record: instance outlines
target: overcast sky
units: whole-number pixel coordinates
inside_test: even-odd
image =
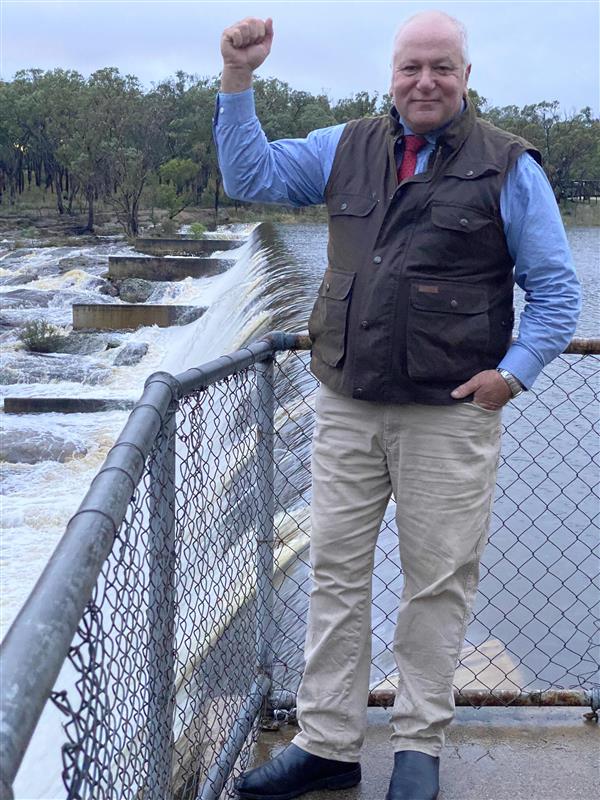
[[[488,0],[469,2],[403,2],[383,0],[313,2],[309,0],[242,2],[187,0],[1,0],[0,75],[10,81],[17,70],[31,67],[75,69],[86,76],[104,66],[116,66],[124,73],[136,74],[147,87],[181,70],[202,76],[215,75],[220,71],[219,39],[222,28],[246,16],[273,17],[275,30],[273,52],[259,73],[286,81],[296,88],[316,92],[324,90],[334,99],[364,90],[387,92],[391,43],[396,26],[409,15],[428,8],[442,9],[462,20],[468,28],[472,63],[471,86],[495,105],[523,104],[556,99],[567,113],[589,105],[599,113],[599,5],[597,0],[495,2]]]

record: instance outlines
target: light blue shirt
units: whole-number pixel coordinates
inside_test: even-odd
[[[515,282],[525,291],[525,308],[520,318],[519,335],[498,366],[514,374],[526,388],[530,388],[541,370],[567,346],[575,331],[581,304],[581,293],[560,214],[550,185],[543,170],[532,157],[524,153],[507,175],[500,195],[500,207],[508,249],[515,264]],[[325,190],[344,124],[316,130],[303,139],[290,139],[268,142],[255,113],[253,90],[218,96],[214,125],[214,133],[225,192],[231,197],[239,200],[300,206],[323,203]],[[438,131],[426,135],[428,143],[417,155],[416,173],[425,171]]]

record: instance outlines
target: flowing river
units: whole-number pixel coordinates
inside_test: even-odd
[[[0,330],[0,392],[2,396],[48,396],[98,397],[132,401],[139,397],[146,377],[157,369],[177,373],[233,350],[268,330],[303,331],[326,261],[326,225],[300,224],[291,226],[275,226],[275,237],[260,250],[245,244],[237,250],[214,255],[232,259],[230,270],[213,277],[158,284],[148,301],[208,307],[203,317],[183,327],[142,329],[109,337],[108,348],[83,353],[40,355],[26,353],[20,346],[17,333],[27,321],[43,319],[56,325],[70,325],[72,303],[112,301],[98,292],[109,255],[124,255],[132,251],[119,240],[107,238],[99,244],[57,248],[23,247],[12,250],[10,239],[0,243],[0,289],[4,307]],[[0,606],[2,634],[7,629],[26,598],[128,415],[124,410],[90,414],[2,415],[7,461],[2,464],[3,526],[0,552],[2,579]],[[596,336],[600,330],[598,258],[600,229],[570,228],[568,234],[578,272],[584,288],[584,304],[577,335]],[[36,750],[35,767],[29,754],[16,783],[18,799],[59,797],[60,778],[39,767],[41,747]],[[136,365],[115,366],[119,352],[132,343],[148,345],[147,353]],[[516,309],[522,308],[522,293],[517,289]],[[26,453],[27,462],[19,461],[14,452]],[[49,739],[38,731],[36,741]],[[383,673],[391,667],[382,662]],[[242,232],[233,227],[232,236]]]

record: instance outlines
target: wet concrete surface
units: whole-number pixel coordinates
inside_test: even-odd
[[[447,734],[446,746],[441,759],[439,800],[569,800],[590,799],[599,796],[600,776],[600,725],[583,719],[586,708],[493,708],[483,709],[459,708]],[[388,712],[383,709],[371,708],[369,712],[369,727],[361,759],[363,779],[359,786],[345,791],[314,792],[302,796],[308,800],[384,800],[393,764],[393,753],[389,739]],[[296,727],[289,725],[274,733],[263,733],[256,749],[255,765],[261,763],[277,753],[291,740],[297,731]]]

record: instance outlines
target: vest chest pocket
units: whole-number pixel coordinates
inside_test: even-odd
[[[477,232],[489,225],[493,223],[491,218],[473,209],[459,206],[445,205],[440,205],[432,206],[431,215],[431,219],[434,225],[439,228],[464,234]]]
[[[486,290],[482,287],[440,281],[416,280],[411,282],[407,318],[407,373],[414,380],[463,382],[482,369],[481,365],[489,354],[490,323],[489,316],[489,303]]]
[[[328,213],[332,217],[364,217],[368,216],[377,204],[376,198],[372,195],[362,195],[346,193],[337,193],[328,197],[326,201]]]
[[[341,272],[328,269],[319,288],[317,298],[308,323],[310,337],[313,342],[313,353],[325,363],[334,367],[340,364],[345,354],[348,316],[352,288],[355,278],[355,272]]]

